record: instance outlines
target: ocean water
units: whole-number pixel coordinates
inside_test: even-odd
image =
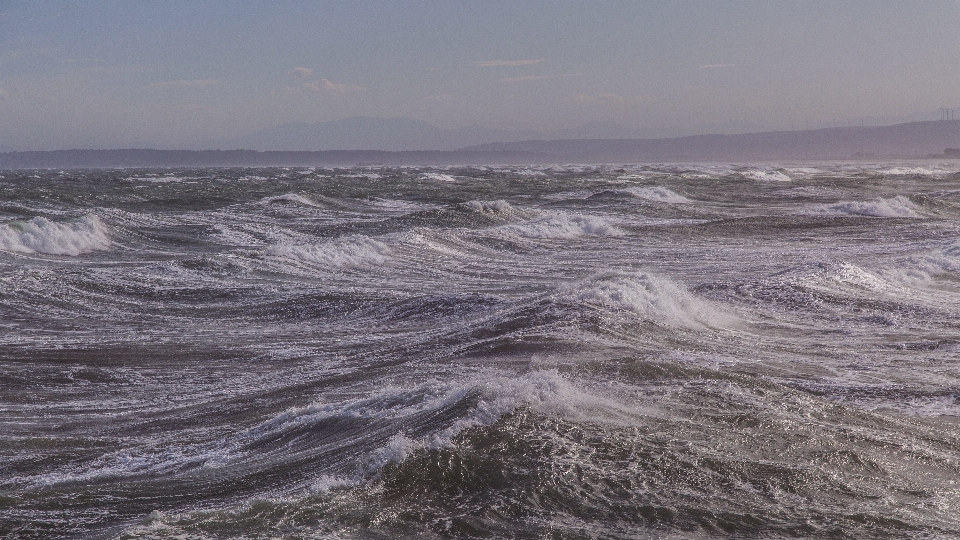
[[[245,538],[951,538],[960,531],[960,162],[814,164],[306,169],[0,171],[0,538]]]

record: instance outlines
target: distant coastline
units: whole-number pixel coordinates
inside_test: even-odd
[[[596,163],[724,161],[728,162],[761,161],[848,160],[960,158],[960,119],[897,124],[892,126],[832,128],[796,131],[782,131],[729,135],[702,135],[657,139],[579,139],[535,140],[485,144],[453,150],[417,151],[351,150],[289,151],[223,150],[163,150],[141,149],[30,151],[0,153],[0,169],[71,168],[339,166],[374,164],[379,166],[426,165]]]

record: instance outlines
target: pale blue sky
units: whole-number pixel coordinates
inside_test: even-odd
[[[0,146],[9,149],[96,148],[142,146],[177,148],[294,121],[318,122],[358,115],[410,117],[448,128],[476,124],[494,128],[556,130],[594,121],[611,121],[665,136],[756,127],[786,128],[867,117],[905,118],[960,104],[960,0],[888,1],[588,1],[354,1],[332,2],[20,1],[0,0]]]

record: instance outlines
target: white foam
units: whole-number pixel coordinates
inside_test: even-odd
[[[782,172],[777,170],[768,171],[760,170],[754,170],[741,173],[746,177],[754,180],[768,182],[789,182],[793,180],[790,177]]]
[[[169,176],[136,176],[124,178],[124,180],[134,182],[166,183],[179,183],[192,180],[196,180],[196,177],[180,177],[167,175]]]
[[[876,172],[882,175],[889,176],[911,176],[934,177],[942,176],[944,171],[925,168],[923,167],[891,167],[893,168],[882,169]]]
[[[577,296],[580,301],[635,314],[645,320],[669,326],[700,330],[711,328],[720,328],[730,326],[736,320],[733,316],[723,313],[708,301],[694,296],[683,287],[666,278],[645,273],[639,273],[634,275],[614,275],[604,276],[596,280]]]
[[[350,236],[313,244],[293,244],[284,242],[268,247],[265,253],[268,257],[282,259],[298,266],[329,268],[337,268],[367,266],[383,264],[392,253],[392,249],[380,241],[361,235]]]
[[[322,207],[320,204],[300,194],[294,193],[289,193],[281,195],[263,198],[260,202],[264,204],[267,204],[279,202],[289,202],[305,206],[318,207]]]
[[[893,261],[877,272],[882,276],[911,287],[929,287],[933,280],[941,276],[950,276],[954,274],[960,274],[960,242],[956,242],[943,249],[900,259]],[[948,279],[939,285],[953,289],[954,279]]]
[[[632,195],[636,197],[656,202],[661,202],[673,204],[681,204],[693,202],[691,200],[664,187],[658,186],[642,187],[626,188],[619,191]]]
[[[833,205],[828,205],[824,209],[827,213],[857,215],[876,217],[890,217],[913,218],[919,217],[919,208],[908,198],[901,195],[886,199],[880,198],[870,201],[843,201]]]
[[[106,227],[97,216],[87,215],[72,223],[57,223],[42,217],[36,217],[26,222],[12,222],[0,225],[0,250],[24,253],[38,253],[75,256],[88,252],[108,249],[111,244]]]
[[[508,214],[513,213],[517,210],[507,202],[503,200],[489,201],[480,201],[473,200],[463,203],[471,210],[483,213],[491,213]]]
[[[843,261],[831,277],[835,281],[865,289],[880,292],[887,292],[899,289],[880,277],[869,272],[858,266]]]
[[[456,180],[452,175],[447,174],[432,172],[427,173],[422,173],[420,177],[426,180],[445,182],[455,182]]]
[[[542,370],[514,376],[482,372],[465,381],[431,381],[415,387],[385,387],[374,395],[352,400],[330,403],[319,402],[303,407],[289,409],[241,435],[240,440],[270,438],[277,434],[310,428],[332,418],[362,418],[368,421],[392,421],[401,427],[414,419],[436,417],[424,412],[435,412],[459,404],[468,396],[476,395],[471,408],[451,420],[432,426],[429,432],[415,439],[400,430],[384,443],[362,458],[357,473],[361,478],[376,474],[386,465],[402,461],[420,449],[450,447],[459,433],[471,427],[491,425],[507,414],[521,407],[527,407],[541,414],[578,421],[604,422],[622,425],[630,424],[630,418],[644,412],[611,399],[596,395],[574,385],[554,370]],[[318,489],[348,484],[358,479],[323,478]]]
[[[584,236],[617,236],[623,234],[619,229],[600,217],[584,215],[553,214],[528,221],[504,226],[500,229],[508,233],[527,238],[552,239],[573,239]]]

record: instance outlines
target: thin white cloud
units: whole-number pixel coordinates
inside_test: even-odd
[[[313,74],[313,69],[306,67],[294,67],[288,74],[301,78],[307,78]]]
[[[220,81],[215,79],[195,79],[193,80],[177,80],[157,82],[145,85],[144,88],[161,88],[168,87],[191,88],[199,88],[213,86],[219,84]]]
[[[504,67],[523,66],[539,64],[544,60],[540,59],[524,59],[522,60],[489,60],[476,62],[477,67]]]
[[[581,105],[592,104],[606,105],[611,104],[633,104],[638,103],[642,100],[642,96],[624,96],[620,94],[612,93],[599,93],[595,94],[579,93],[569,100]]]
[[[731,67],[735,67],[739,64],[706,64],[698,66],[701,69],[718,69]]]
[[[334,83],[329,80],[324,78],[317,82],[304,83],[304,88],[318,92],[324,93],[347,94],[345,93],[357,92],[365,90],[365,87],[357,85],[351,85],[339,83]]]
[[[570,77],[578,77],[584,74],[580,72],[572,73],[548,75],[533,75],[501,78],[499,82],[504,82],[508,83],[515,82],[536,81],[540,80]]]
[[[500,79],[500,82],[515,82],[532,81],[541,80],[549,78],[549,76],[545,75],[534,76],[529,76],[509,77]]]

